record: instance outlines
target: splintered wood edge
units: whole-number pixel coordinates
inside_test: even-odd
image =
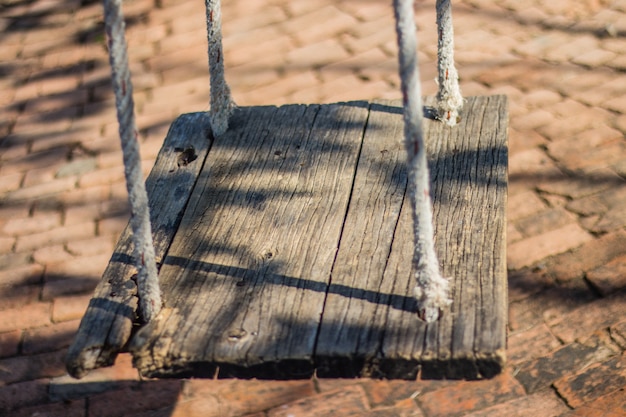
[[[112,365],[118,353],[122,351],[132,335],[133,327],[137,321],[136,311],[137,307],[136,284],[133,278],[136,271],[132,261],[132,232],[128,224],[116,245],[110,261],[82,319],[76,336],[69,349],[66,359],[66,367],[70,375],[77,378],[85,376],[90,370]],[[153,237],[157,262],[161,262],[167,252],[176,231],[189,197],[206,158],[212,142],[209,115],[202,112],[181,115],[172,123],[146,183],[149,199]],[[180,198],[181,194],[188,198]]]

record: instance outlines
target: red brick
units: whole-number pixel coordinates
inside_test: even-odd
[[[389,85],[384,81],[364,82],[357,76],[350,75],[330,82],[324,86],[321,91],[321,101],[327,103],[356,100],[368,99],[372,99],[380,97],[390,90]]]
[[[67,177],[54,180],[46,183],[18,189],[7,193],[7,201],[18,202],[25,200],[34,200],[39,199],[59,193],[69,191],[75,188],[76,180],[74,177]]]
[[[87,295],[81,295],[60,297],[54,298],[52,309],[52,321],[56,323],[78,319],[82,317],[86,309],[91,298],[91,294]]]
[[[604,108],[605,107],[610,110],[624,114],[626,113],[626,99],[622,96],[609,100],[604,103]]]
[[[389,31],[389,22],[387,18],[360,24],[353,29],[349,34],[345,34],[341,36],[342,43],[346,45],[351,52],[358,53],[375,49],[380,47],[391,40],[394,40],[394,34]]]
[[[41,295],[41,300],[50,301],[58,297],[82,294],[84,295],[88,294],[92,294],[101,278],[94,276],[90,276],[88,277],[76,277],[63,279],[59,279],[48,282],[45,283]]]
[[[570,410],[561,399],[551,391],[544,391],[535,394],[512,400],[502,404],[499,404],[477,412],[465,415],[465,417],[525,417],[529,416],[538,417],[551,417],[558,416]]]
[[[299,68],[313,68],[321,66],[345,59],[349,56],[348,52],[336,41],[332,39],[328,39],[315,43],[306,45],[302,47],[294,49],[288,52],[287,59],[290,66],[296,66]]]
[[[626,413],[626,391],[624,388],[620,388],[609,394],[600,397],[586,404],[582,405],[569,413],[563,414],[563,417],[623,417]]]
[[[576,408],[597,398],[611,393],[615,391],[617,387],[622,387],[626,386],[626,359],[621,355],[602,363],[592,365],[578,374],[567,376],[555,382],[554,385],[559,393],[572,408]]]
[[[600,329],[608,327],[619,322],[626,314],[626,301],[623,295],[618,293],[610,297],[597,300],[574,310],[562,316],[551,324],[552,333],[567,344],[579,339],[583,339],[592,333]]]
[[[626,189],[622,189],[622,187],[616,187],[601,193],[570,201],[566,205],[567,210],[571,211],[581,216],[588,217],[594,215],[599,215],[608,211],[611,205],[611,203],[607,200],[612,200],[611,196],[617,195],[619,200],[623,198],[626,202]]]
[[[20,329],[25,329],[42,326],[50,324],[51,311],[51,307],[50,303],[33,303],[17,308],[2,310],[0,310],[0,332],[5,332]]]
[[[533,215],[547,208],[545,204],[534,191],[527,191],[509,197],[507,203],[507,218],[509,221],[513,221]]]
[[[45,404],[20,408],[12,412],[11,416],[14,417],[86,417],[86,400],[82,399],[78,400],[70,401],[59,403]]]
[[[551,208],[534,214],[530,216],[515,222],[516,228],[526,237],[536,236],[536,235],[554,230],[566,226],[575,222],[576,218],[572,214],[561,208]]]
[[[560,195],[576,199],[604,191],[615,186],[622,184],[624,180],[613,171],[607,168],[601,168],[581,175],[577,175],[566,177],[555,178],[549,181],[541,182],[538,186],[540,190],[548,193]]]
[[[59,376],[66,373],[65,367],[65,363],[66,350],[27,356],[21,356],[0,360],[0,380],[8,384],[24,381]]]
[[[573,88],[569,91],[564,93],[581,102],[591,106],[602,106],[616,94],[619,94],[615,87],[620,81],[619,77],[616,77],[611,71],[610,75],[605,74],[601,75],[598,74],[590,75],[590,82],[603,80],[602,84],[590,87],[586,87],[580,84],[577,84],[578,81],[587,81],[585,80],[581,80],[582,76],[574,80]]]
[[[117,151],[112,151],[98,154],[96,157],[97,166],[100,168],[123,167],[123,154],[121,150],[115,150]]]
[[[14,309],[26,305],[38,302],[40,297],[41,289],[40,285],[14,285],[12,286],[0,286],[0,310]]]
[[[381,406],[391,406],[405,400],[410,399],[411,401],[420,395],[454,385],[457,382],[442,380],[426,380],[410,381],[388,380],[363,380],[359,383],[364,389],[369,401],[369,405],[373,408],[377,408]],[[336,389],[346,386],[346,380],[330,380],[336,381],[334,385]],[[318,380],[319,388],[324,392],[323,386],[328,380]]]
[[[618,349],[608,340],[606,335],[598,333],[583,343],[576,342],[565,346],[545,356],[518,365],[516,372],[516,378],[524,387],[527,393],[531,394],[542,390],[557,380],[572,375],[585,369],[591,364],[608,360],[616,355]]]
[[[508,248],[507,263],[508,269],[519,269],[523,267],[532,265],[545,258],[565,252],[580,246],[586,242],[592,240],[592,237],[579,226],[574,223],[523,240],[512,244]]]
[[[29,265],[23,265],[15,267],[9,266],[8,269],[0,270],[0,285],[5,286],[9,286],[31,284],[39,284],[43,275],[43,266],[36,264],[31,264]]]
[[[584,53],[576,57],[572,60],[574,63],[590,67],[600,66],[612,60],[617,56],[614,52],[601,49],[596,49]]]
[[[74,159],[68,162],[63,164],[57,169],[55,173],[55,177],[60,178],[83,175],[88,172],[95,170],[97,165],[95,158],[91,157],[75,157]]]
[[[217,397],[219,400],[218,415],[245,415],[279,406],[281,404],[289,403],[305,397],[309,397],[315,394],[312,380],[295,381],[221,380],[191,380],[186,382],[183,394],[175,408],[175,416],[186,416],[185,412],[189,412],[197,406],[200,411],[209,408]]]
[[[562,96],[556,92],[552,90],[548,89],[537,89],[529,92],[524,95],[521,100],[521,104],[529,108],[546,107],[550,108],[561,101],[562,101]]]
[[[54,245],[45,247],[36,250],[33,254],[33,260],[38,263],[44,265],[51,263],[55,263],[69,260],[73,258],[72,254],[68,252],[65,248],[63,244]]]
[[[530,279],[515,283],[515,292],[518,298],[527,296],[519,301],[511,301],[509,305],[509,326],[512,331],[524,331],[544,322],[549,325],[556,322],[564,315],[597,299],[595,294],[582,279],[568,282],[557,286],[550,280],[547,284],[541,280],[547,280],[548,276],[542,276],[542,274],[532,274]],[[534,282],[532,278],[538,278]]]
[[[311,43],[334,37],[339,34],[347,32],[358,23],[356,19],[350,15],[342,12],[336,7],[332,5],[321,7],[309,13],[298,16],[290,19],[282,25],[283,29],[297,38],[300,43]]]
[[[525,395],[524,390],[508,371],[490,380],[478,381],[466,381],[422,395],[417,397],[418,403],[427,415],[432,417],[443,416],[449,417],[463,415],[475,411]]]
[[[4,386],[0,386],[0,411],[8,411],[25,406],[31,406],[35,404],[42,404],[46,402],[48,398],[48,380],[46,379],[16,383]]]
[[[375,49],[360,53],[338,61],[326,65],[321,68],[321,74],[324,81],[332,80],[351,73],[358,73],[369,80],[378,80],[386,78],[390,73],[394,75],[397,64],[397,59],[388,57],[379,49]]]
[[[30,253],[26,252],[19,252],[17,253],[11,252],[4,254],[0,254],[0,269],[9,272],[10,269],[15,269],[27,266],[32,263],[32,258]],[[0,282],[5,283],[10,283],[12,280],[0,280]]]
[[[88,257],[79,257],[71,259],[67,261],[58,262],[47,266],[45,276],[46,282],[77,277],[86,278],[99,278],[108,264],[111,257],[111,253],[106,253]]]
[[[290,16],[297,16],[308,13],[318,8],[319,8],[319,4],[324,4],[333,3],[332,1],[326,0],[322,0],[317,4],[313,5],[309,2],[305,0],[293,0],[285,4],[286,9],[289,11]]]
[[[114,365],[93,370],[79,380],[72,377],[67,374],[51,379],[49,391],[51,400],[56,401],[65,401],[87,397],[104,392],[125,389],[131,389],[135,388],[140,380],[137,370],[132,367],[132,358],[130,354],[122,353],[117,357]]]
[[[20,172],[16,172],[18,173],[14,173],[6,175],[2,175],[2,181],[0,184],[0,193],[5,193],[17,190],[20,186],[23,180],[24,174]],[[0,157],[1,160],[1,154]]]
[[[357,416],[364,415],[368,410],[365,395],[361,387],[353,385],[340,390],[332,391],[314,396],[307,397],[275,408],[268,411],[268,417],[294,416],[329,417],[336,416],[340,414],[347,416]]]
[[[543,109],[534,110],[523,116],[511,121],[511,125],[515,128],[520,130],[527,129],[535,129],[539,127],[543,126],[549,123],[554,120],[554,115],[551,113]]]
[[[253,105],[270,102],[274,103],[277,98],[289,95],[299,91],[318,84],[318,80],[315,74],[311,71],[306,71],[297,73],[285,77],[276,82],[261,87],[255,88],[239,96],[242,100],[242,103]]]
[[[87,256],[111,254],[114,247],[113,239],[109,236],[98,236],[98,237],[82,240],[77,240],[69,242],[66,245],[68,251],[75,256]]]
[[[548,267],[553,275],[560,281],[569,281],[582,278],[585,272],[598,267],[610,261],[617,256],[624,254],[626,246],[626,231],[618,231],[616,232],[607,234],[596,239],[589,241],[580,247],[570,252],[555,257],[548,262]]]
[[[601,234],[610,232],[614,230],[621,230],[626,224],[626,208],[623,206],[618,206],[601,215],[589,222],[586,226],[591,232]]]
[[[366,414],[366,416],[371,417],[423,417],[425,416],[421,410],[413,399],[409,398],[409,399],[402,400],[397,402],[392,406],[381,408],[376,409],[371,411]]]
[[[612,260],[606,264],[587,272],[586,276],[589,282],[604,296],[608,295],[622,289],[626,288],[626,253]]]
[[[100,169],[87,173],[81,176],[79,182],[79,186],[87,188],[100,185],[104,185],[119,182],[125,181],[123,166],[116,166],[110,168]]]
[[[16,330],[8,332],[0,333],[0,358],[4,357],[15,356],[18,352],[22,334],[21,330]]]
[[[509,163],[510,195],[514,195],[532,189],[536,189],[537,185],[543,181],[553,182],[565,177],[552,160],[543,152],[537,149],[531,149],[510,156]]]
[[[26,107],[25,112],[30,113],[55,113],[60,114],[61,120],[65,119],[70,120],[78,115],[78,108],[88,102],[88,91],[85,89],[73,89],[75,90],[65,91],[59,93],[42,96],[28,101]]]
[[[146,381],[138,384],[134,389],[116,390],[94,395],[89,398],[89,404],[88,417],[113,417],[131,415],[139,411],[154,410],[175,404],[182,386],[182,381]]]
[[[509,334],[508,340],[507,357],[507,363],[514,365],[530,359],[535,359],[545,355],[558,348],[561,347],[561,343],[552,334],[547,325],[541,323],[527,330],[520,331]]]
[[[177,400],[171,407],[151,412],[145,415],[145,417],[216,417],[229,416],[223,410],[224,408],[221,404],[218,399],[211,395],[208,395],[204,397],[188,401]],[[143,412],[142,414],[137,414],[138,417],[144,417]],[[266,417],[263,412],[263,417]]]
[[[515,227],[511,222],[507,222],[507,232],[506,230],[507,245],[509,245],[523,239],[524,237]]]
[[[224,22],[225,32],[228,38],[230,34],[241,33],[248,33],[256,29],[275,25],[275,24],[287,21],[287,16],[281,6],[267,5],[255,13],[247,13],[240,15],[233,19],[229,19]],[[199,30],[205,30],[203,21],[202,24]]]
[[[16,248],[17,251],[31,250],[40,247],[56,243],[64,243],[72,240],[89,238],[95,235],[95,223],[82,223],[84,224],[79,224],[52,229],[44,232],[18,237]]]
[[[113,236],[116,240],[128,224],[129,220],[129,215],[121,215],[116,217],[106,218],[98,221],[98,236]]]
[[[74,320],[37,328],[29,329],[24,332],[22,348],[22,353],[27,355],[58,350],[69,346],[75,335],[80,321]]]
[[[626,349],[626,320],[616,324],[612,326],[609,330],[612,340],[623,349]]]
[[[599,126],[595,126],[578,134],[572,138],[564,139],[569,141],[572,147],[579,150],[589,150],[596,146],[606,143],[621,139],[623,138],[623,133],[616,129],[610,127],[605,124],[600,124]],[[557,141],[559,142],[554,144],[549,145],[549,149],[557,149],[557,144],[566,142]]]
[[[56,199],[67,207],[70,206],[77,206],[100,202],[109,198],[111,190],[111,186],[107,185],[102,185],[93,187],[76,189],[56,195]],[[67,216],[64,221],[68,222]]]

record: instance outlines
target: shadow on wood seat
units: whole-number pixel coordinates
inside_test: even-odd
[[[452,308],[438,321],[429,325],[417,319],[411,268],[414,248],[410,204],[405,199],[407,178],[403,140],[402,108],[395,102],[365,102],[239,108],[232,117],[230,130],[214,141],[205,113],[183,114],[173,123],[147,183],[160,282],[165,307],[155,320],[144,326],[139,325],[130,232],[127,226],[85,315],[68,358],[68,371],[77,378],[96,367],[110,365],[119,351],[130,349],[139,372],[148,377],[226,377],[288,379],[318,377],[362,377],[414,379],[421,370],[421,378],[484,378],[499,374],[505,361],[507,310],[506,290],[505,215],[507,184],[507,105],[505,96],[468,97],[461,124],[453,129],[425,118],[425,133],[431,175],[437,249],[443,274],[452,278]],[[434,98],[426,98],[425,105],[434,105]]]

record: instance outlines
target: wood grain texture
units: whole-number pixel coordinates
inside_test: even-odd
[[[431,172],[437,250],[444,276],[451,277],[453,303],[438,322],[428,325],[417,319],[412,266],[413,239],[410,203],[405,200],[407,180],[401,108],[393,102],[357,102],[327,105],[239,108],[229,130],[213,144],[159,274],[166,307],[156,320],[137,331],[129,346],[140,373],[153,377],[226,377],[286,379],[309,378],[316,370],[319,377],[373,377],[415,379],[419,372],[423,378],[484,378],[500,373],[505,359],[507,311],[505,249],[505,216],[507,181],[507,106],[505,96],[468,97],[460,125],[451,128],[426,116],[425,127]],[[427,115],[433,114],[434,98],[426,98]]]
[[[169,315],[167,320],[156,321],[139,331],[131,347],[137,367],[147,375],[167,374],[212,376],[217,365],[222,376],[252,377],[260,373],[277,379],[310,377],[314,371],[313,353],[319,321],[349,199],[357,160],[368,113],[366,101],[344,105],[263,107],[238,109],[231,122],[231,128],[215,142],[160,275]]]
[[[112,364],[118,354],[128,342],[136,318],[137,302],[137,289],[134,277],[136,270],[133,265],[131,228],[127,225],[116,246],[110,262],[107,267],[82,320],[76,337],[69,350],[66,364],[68,371],[72,376],[81,377],[93,369]],[[172,125],[146,183],[151,214],[152,232],[157,263],[161,262],[177,230],[192,189],[201,170],[203,162],[211,146],[212,135],[208,116],[204,113],[194,113],[180,116]]]
[[[328,291],[316,352],[318,377],[344,377],[363,376],[414,379],[421,365],[423,378],[477,378],[496,375],[503,367],[506,342],[505,328],[507,317],[505,247],[506,168],[507,164],[506,133],[507,129],[506,98],[500,97],[468,98],[465,109],[467,116],[454,129],[427,117],[424,128],[431,172],[437,250],[443,275],[452,278],[453,305],[436,324],[427,325],[416,318],[416,306],[412,293],[415,282],[411,264],[413,237],[409,202],[403,203],[406,184],[405,154],[401,141],[402,121],[400,108],[382,104],[372,104],[350,205],[330,286],[345,291]],[[425,102],[427,110],[436,103],[428,97]]]

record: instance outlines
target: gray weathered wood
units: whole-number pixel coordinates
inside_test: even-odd
[[[506,98],[494,97],[469,98],[465,108],[465,116],[458,127],[451,128],[431,119],[426,118],[424,132],[428,142],[428,157],[431,170],[437,250],[443,274],[453,279],[453,306],[440,321],[429,326],[415,318],[415,302],[411,298],[414,274],[410,269],[413,250],[413,237],[409,203],[403,205],[402,187],[406,185],[405,154],[400,142],[402,123],[398,108],[372,104],[351,201],[326,303],[316,351],[317,375],[323,377],[377,376],[414,379],[421,364],[423,376],[441,378],[478,378],[497,374],[503,366],[506,343],[506,274],[504,236],[505,224],[507,151],[506,146]],[[351,289],[352,295],[332,290],[333,286]],[[426,107],[436,104],[431,97],[425,100]],[[387,132],[395,134],[380,135],[380,125]]]
[[[257,372],[276,378],[309,377],[314,371],[313,354],[319,321],[349,199],[357,160],[368,113],[366,102],[343,105],[307,106],[302,105],[239,109],[231,121],[231,128],[215,142],[160,275],[169,315],[139,331],[131,347],[139,370],[148,375],[166,375],[171,369],[180,374],[212,376],[216,364],[222,376],[255,376]]]
[[[132,243],[131,230],[128,225],[120,237],[111,260],[107,267],[82,320],[76,337],[68,352],[67,363],[68,372],[74,377],[81,377],[91,370],[99,367],[111,365],[118,354],[127,343],[131,335],[132,327],[136,320],[137,298],[136,282],[132,279],[136,272],[132,260]],[[212,138],[208,115],[204,113],[194,113],[180,116],[171,126],[154,166],[145,183],[149,198],[155,254],[157,262],[161,262],[177,229],[192,189],[201,170],[203,162],[211,146]]]
[[[140,329],[130,341],[135,364],[144,376],[171,377],[189,376],[208,377],[308,378],[316,370],[319,377],[376,377],[414,379],[418,373],[429,378],[477,378],[495,376],[504,367],[506,314],[505,215],[507,181],[507,113],[505,96],[468,98],[460,126],[452,128],[427,118],[425,126],[431,170],[437,249],[444,275],[452,277],[453,304],[438,322],[427,326],[417,318],[413,294],[414,280],[411,268],[413,241],[410,205],[406,200],[406,171],[401,108],[394,102],[361,102],[327,105],[240,108],[236,111],[231,130],[214,142],[159,274],[166,307],[156,320]],[[429,97],[425,105],[435,105]]]
[[[401,137],[402,122],[398,108],[372,104],[350,205],[326,303],[316,351],[317,375],[323,377],[375,376],[414,379],[421,364],[423,377],[476,378],[497,374],[503,366],[506,342],[505,326],[507,314],[506,290],[505,241],[506,170],[507,162],[506,136],[507,126],[505,97],[493,97],[469,98],[464,110],[466,115],[459,126],[452,128],[431,119],[425,119],[425,136],[428,140],[428,152],[431,171],[437,250],[443,274],[453,279],[453,306],[438,322],[428,326],[415,318],[416,305],[411,296],[414,285],[411,261],[413,237],[409,203],[403,205],[403,190],[398,188],[406,185],[405,154],[401,142],[388,138]],[[427,107],[436,103],[430,98],[425,101]],[[332,291],[334,286],[351,291]]]

